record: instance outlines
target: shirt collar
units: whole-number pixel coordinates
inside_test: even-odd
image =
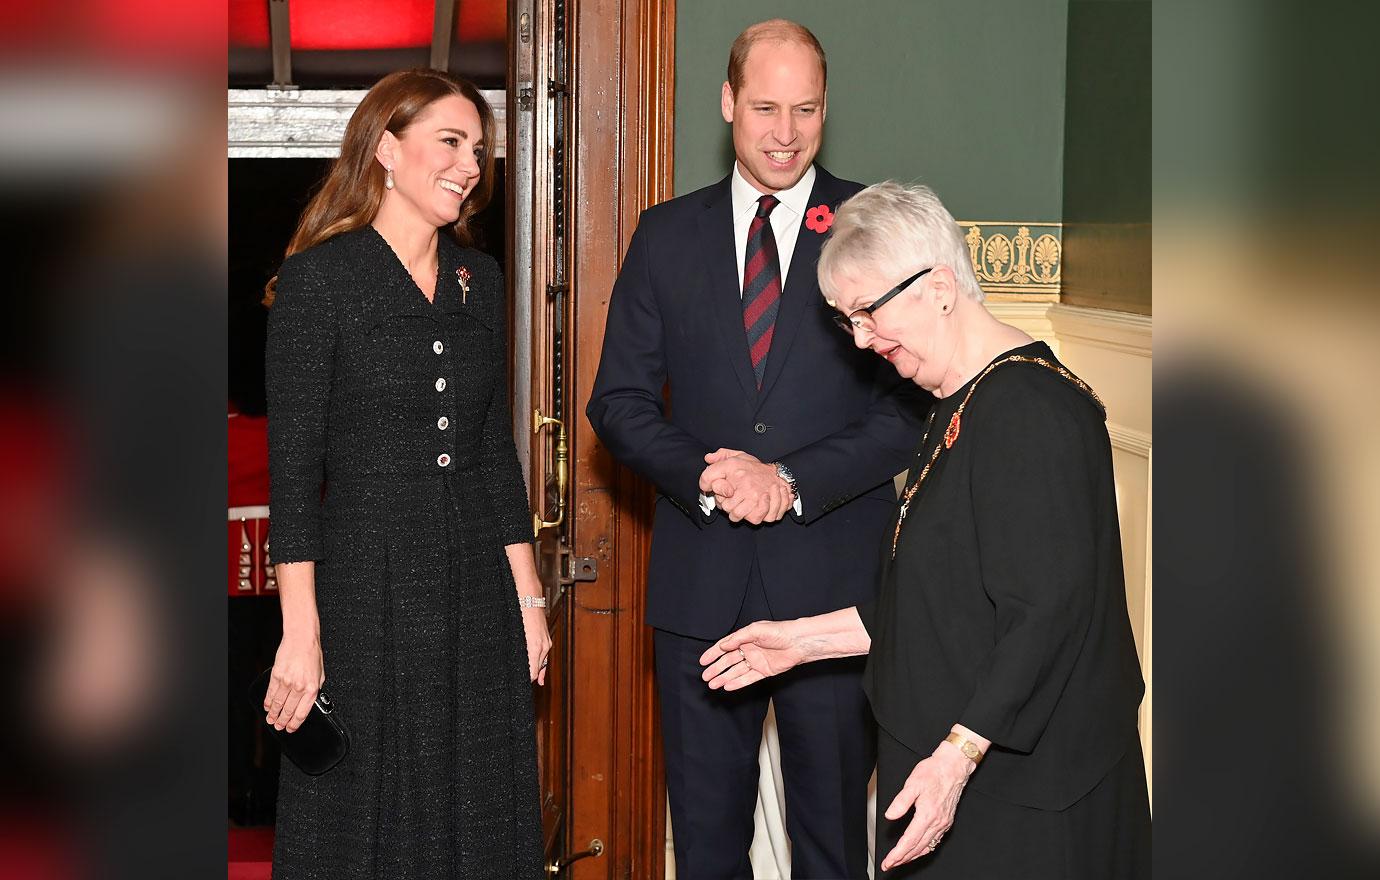
[[[780,202],[780,207],[785,207],[800,217],[804,216],[817,174],[815,167],[812,163],[799,181],[790,188],[774,193]],[[756,208],[758,200],[762,194],[742,176],[737,161],[734,161],[731,177],[731,191],[733,214],[735,218]]]

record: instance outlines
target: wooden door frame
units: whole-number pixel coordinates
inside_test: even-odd
[[[665,788],[653,668],[651,631],[644,623],[647,563],[654,497],[650,485],[616,463],[595,436],[584,414],[596,376],[610,293],[641,210],[672,196],[675,0],[574,0],[574,208],[572,216],[573,405],[571,409],[573,554],[597,560],[598,579],[575,586],[572,628],[573,662],[570,849],[583,850],[598,838],[605,846],[602,856],[574,862],[567,874],[573,878],[660,878],[665,876]]]

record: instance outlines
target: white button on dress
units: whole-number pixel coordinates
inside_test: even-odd
[[[441,354],[444,350],[444,346],[442,341],[438,340],[433,343],[433,350],[437,355]]]
[[[441,467],[445,467],[449,464],[451,459],[449,455],[444,452],[437,457],[437,464]]]
[[[437,424],[438,429],[443,430],[447,430],[449,423],[448,417],[443,416],[438,419]]]
[[[437,379],[435,383],[435,387],[438,392],[443,392],[446,387],[446,381],[444,377]]]

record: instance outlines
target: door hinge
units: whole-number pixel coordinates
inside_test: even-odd
[[[518,98],[518,104],[519,110],[528,112],[532,111],[534,102],[534,89],[530,86],[525,86],[519,89]]]
[[[597,580],[598,574],[598,566],[596,557],[577,557],[572,555],[567,557],[567,572],[561,579],[562,584],[569,585],[580,582],[592,582]]]

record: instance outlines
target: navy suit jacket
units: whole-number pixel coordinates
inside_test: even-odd
[[[651,481],[658,489],[649,576],[647,622],[657,628],[695,638],[718,639],[735,624],[755,558],[773,615],[782,620],[856,605],[876,595],[880,542],[894,517],[894,475],[907,469],[930,398],[870,351],[860,351],[833,325],[817,284],[816,265],[824,236],[802,224],[787,275],[761,389],[756,388],[743,324],[729,177],[716,184],[650,208],[641,215],[612,294],[601,361],[587,415],[595,431],[617,459]],[[771,524],[732,523],[721,511],[705,517],[697,501],[705,454],[721,447],[745,450],[765,462],[783,462],[796,477],[803,511]],[[836,208],[862,186],[836,178],[819,167],[808,205]]]

